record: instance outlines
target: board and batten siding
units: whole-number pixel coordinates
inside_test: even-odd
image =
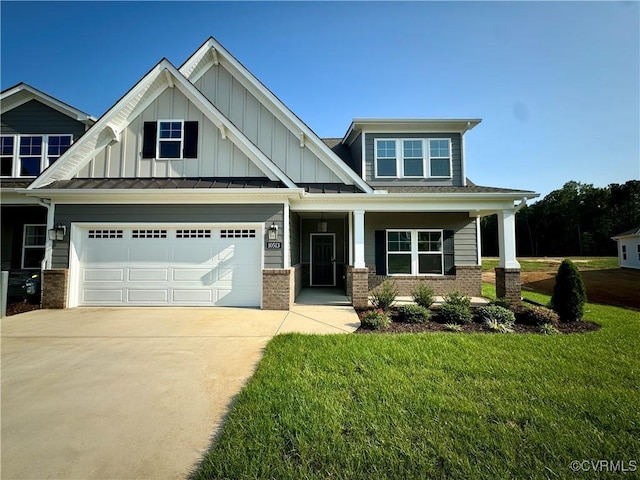
[[[193,104],[176,88],[167,88],[138,116],[133,120],[121,134],[120,141],[108,146],[77,173],[77,178],[136,178],[233,177],[263,177],[264,173],[228,139],[223,140],[217,127]],[[169,160],[142,159],[143,128],[144,122],[154,122],[162,119],[174,119],[198,122],[198,133],[197,158]]]
[[[461,134],[457,133],[371,133],[367,132],[365,136],[365,180],[374,186],[462,186]],[[426,178],[422,179],[410,178],[382,178],[376,179],[374,175],[374,162],[375,150],[374,143],[376,139],[443,139],[447,138],[451,140],[452,156],[452,178]],[[429,154],[428,153],[425,146],[425,155]]]
[[[454,238],[455,265],[478,265],[478,258],[476,220],[463,213],[405,213],[399,212],[394,214],[374,213],[365,213],[365,262],[367,266],[375,265],[375,231],[390,229],[431,229],[454,230]]]
[[[311,152],[307,146],[300,147],[299,132],[292,132],[281,122],[250,92],[221,65],[212,65],[204,75],[195,82],[195,86],[226,116],[270,159],[295,182],[310,183],[344,183],[326,165]]]
[[[283,232],[283,204],[239,205],[235,204],[225,205],[71,205],[60,204],[55,206],[55,224],[59,223],[66,226],[69,233],[72,222],[82,222],[95,224],[104,223],[120,224],[125,223],[142,225],[147,224],[170,223],[180,224],[191,223],[220,223],[224,224],[245,223],[265,223],[265,228],[263,244],[266,243],[267,228],[274,221]],[[69,260],[70,234],[64,240],[54,242],[52,257],[52,268],[69,268]],[[283,249],[270,250],[264,249],[264,268],[283,268]]]
[[[0,133],[4,135],[37,134],[72,134],[75,142],[85,132],[86,128],[85,124],[70,117],[50,107],[35,100],[31,100],[23,104],[2,114],[0,124]]]
[[[301,254],[300,250],[301,246],[300,232],[301,220],[299,215],[295,212],[290,212],[289,231],[290,259],[290,265],[295,266],[301,262]]]

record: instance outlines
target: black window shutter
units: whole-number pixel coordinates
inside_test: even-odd
[[[184,121],[184,141],[183,158],[197,158],[198,130],[198,121]]]
[[[443,248],[444,262],[444,275],[455,275],[455,257],[454,234],[454,230],[444,230]]]
[[[385,230],[375,230],[375,251],[376,273],[378,275],[386,275],[386,255],[387,251],[386,232]]]
[[[156,122],[144,122],[143,129],[143,139],[142,158],[155,158],[156,154],[156,146],[157,124]]]

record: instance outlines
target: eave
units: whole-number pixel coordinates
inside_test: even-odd
[[[480,123],[481,119],[477,118],[465,119],[454,119],[384,118],[354,118],[341,142],[349,146],[355,139],[360,132],[369,133],[459,133],[463,134],[467,131],[472,129]]]

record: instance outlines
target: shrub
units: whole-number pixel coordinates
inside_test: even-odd
[[[461,332],[463,329],[464,328],[460,325],[451,323],[447,323],[443,326],[448,330],[456,332]]]
[[[423,283],[421,283],[411,292],[414,302],[418,305],[425,308],[429,308],[435,302],[434,292],[432,288]]]
[[[511,325],[501,323],[496,319],[484,318],[486,325],[493,331],[501,333],[511,333],[514,331],[511,327]]]
[[[560,334],[560,332],[556,327],[556,326],[551,323],[546,323],[541,326],[540,331],[542,334],[549,335],[555,335]]]
[[[389,280],[385,280],[371,292],[371,302],[376,309],[381,309],[385,311],[388,311],[395,301],[398,294],[398,290],[395,282]]]
[[[546,324],[551,324],[557,327],[559,320],[559,316],[552,310],[548,308],[540,306],[522,304],[518,311],[517,318],[519,323],[529,325],[536,325],[538,326]]]
[[[361,323],[363,327],[375,330],[380,330],[388,327],[391,321],[389,315],[384,311],[379,309],[377,310],[369,311],[362,316]]]
[[[400,315],[402,320],[408,323],[414,323],[419,324],[427,322],[431,316],[431,312],[426,308],[422,306],[418,305],[409,304],[407,305],[402,305],[398,307],[398,311]]]
[[[559,316],[561,321],[568,322],[581,320],[584,312],[584,305],[587,299],[584,285],[580,273],[571,260],[565,259],[561,264],[557,272],[551,303],[553,309]]]
[[[479,308],[477,312],[482,318],[485,322],[494,321],[500,324],[505,326],[510,327],[515,323],[515,314],[508,309],[497,305],[492,305]]]
[[[470,309],[470,304],[471,302],[469,297],[456,291],[444,296],[444,302],[438,309],[440,317],[444,323],[451,323],[458,324],[471,323],[473,316]]]

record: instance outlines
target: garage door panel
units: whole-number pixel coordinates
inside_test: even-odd
[[[261,282],[262,240],[255,229],[189,228],[132,228],[112,228],[100,230],[84,230],[80,252],[79,303],[83,305],[199,305],[259,306],[261,295]]]
[[[95,269],[89,268],[84,268],[83,271],[83,278],[85,282],[111,282],[115,281],[122,282],[124,279],[124,270],[121,268],[112,269],[106,268]]]
[[[168,281],[168,277],[169,273],[166,268],[159,269],[139,268],[128,268],[128,280],[131,282],[164,282]]]
[[[83,302],[87,304],[95,304],[99,305],[112,304],[119,304],[123,303],[124,297],[124,292],[120,289],[93,289],[87,288],[83,290]]]
[[[151,289],[129,289],[127,292],[127,297],[128,303],[136,304],[166,304],[169,297],[169,290]]]

